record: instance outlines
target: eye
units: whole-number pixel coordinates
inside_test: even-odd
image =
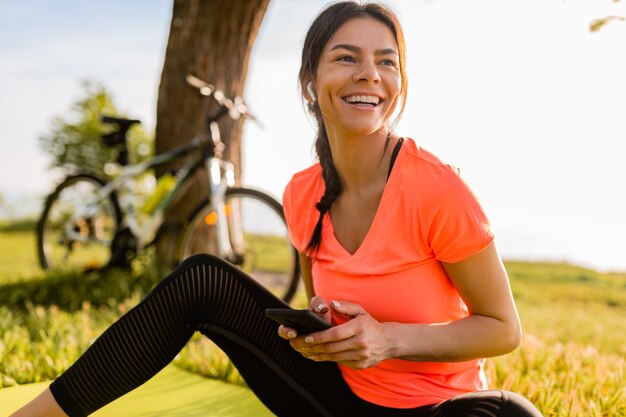
[[[396,62],[390,59],[386,59],[379,62],[381,63],[379,64],[387,66],[396,67]]]
[[[343,55],[341,56],[340,56],[336,59],[337,61],[346,62],[356,62],[356,60],[354,57],[347,55]]]

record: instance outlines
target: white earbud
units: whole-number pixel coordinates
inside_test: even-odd
[[[306,87],[306,89],[308,93],[312,100],[312,101],[316,101],[317,99],[312,87],[312,82],[309,82]]]

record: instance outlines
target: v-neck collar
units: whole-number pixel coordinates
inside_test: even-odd
[[[365,236],[358,247],[352,253],[345,248],[338,240],[335,235],[331,217],[328,211],[322,221],[323,231],[323,235],[328,237],[327,244],[332,245],[334,249],[344,257],[353,258],[362,253],[367,251],[368,243],[370,240],[374,239],[377,234],[378,226],[388,207],[393,200],[393,195],[400,183],[399,173],[397,168],[401,163],[404,157],[404,151],[405,146],[400,146],[394,165],[396,168],[391,170],[373,220]]]

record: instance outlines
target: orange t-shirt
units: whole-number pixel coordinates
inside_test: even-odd
[[[329,215],[324,216],[321,243],[312,271],[315,293],[327,299],[358,303],[379,322],[421,323],[445,323],[468,316],[468,310],[443,268],[441,262],[457,262],[479,252],[494,239],[488,221],[475,196],[459,176],[457,169],[443,163],[439,159],[407,139],[402,145],[371,226],[360,247],[352,255],[336,240]],[[463,393],[487,388],[481,359],[461,362],[421,362],[391,359],[365,370],[355,370],[339,365],[342,375],[355,394],[372,403],[394,408],[408,408],[437,403]],[[316,164],[294,175],[284,191],[283,201],[290,237],[295,247],[301,252],[306,248],[319,215],[315,207],[325,190],[320,165]],[[332,317],[336,323],[340,323],[340,317]]]

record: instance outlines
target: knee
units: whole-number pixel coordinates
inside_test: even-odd
[[[227,270],[233,266],[223,259],[213,255],[201,253],[190,256],[181,262],[175,269],[162,279],[152,291],[153,294],[167,288],[171,288],[181,286],[189,287],[189,279],[193,280],[211,278],[215,274],[198,274],[190,271],[197,270],[203,270],[205,271],[214,269]]]
[[[536,409],[532,403],[522,396],[513,392],[502,390],[487,390],[485,391],[476,391],[461,395],[443,403],[441,408],[442,415],[451,416],[461,415],[484,416],[515,417],[542,417],[541,413]]]
[[[204,307],[212,303],[212,298],[215,294],[211,289],[222,285],[224,283],[213,284],[218,278],[228,278],[232,274],[222,274],[217,271],[228,271],[232,265],[217,256],[206,254],[195,254],[185,259],[169,274],[161,280],[148,296],[153,296],[165,303],[174,300],[181,312],[189,313],[191,317],[197,317],[197,312]]]
[[[222,258],[211,254],[205,253],[199,253],[190,256],[182,261],[174,271],[175,272],[188,269],[192,267],[201,266],[212,266],[224,268],[229,268],[233,266]]]
[[[503,391],[503,394],[505,402],[501,411],[501,416],[537,417],[543,417],[540,411],[527,399],[521,395],[510,391]]]

